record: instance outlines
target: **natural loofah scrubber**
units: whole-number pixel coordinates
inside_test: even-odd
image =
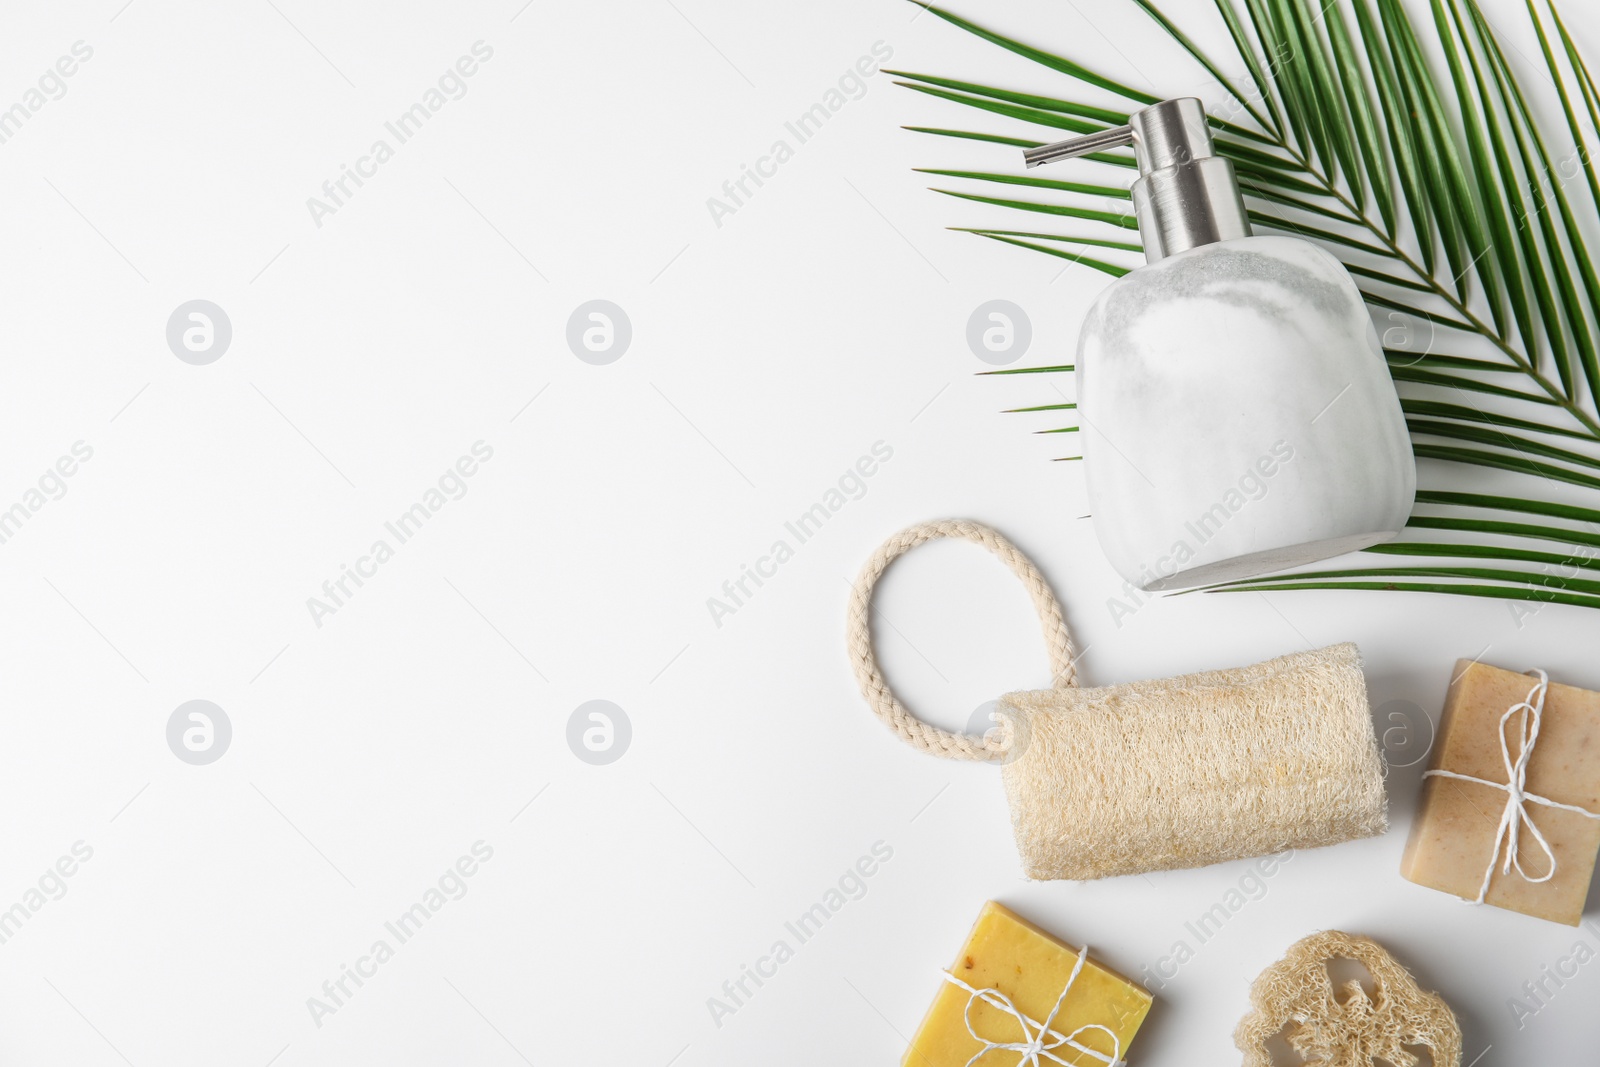
[[[1321,1067],[1371,1067],[1376,1061],[1399,1067],[1416,1067],[1425,1062],[1410,1049],[1426,1046],[1434,1067],[1460,1067],[1462,1039],[1457,1021],[1447,1004],[1437,994],[1421,991],[1411,974],[1372,939],[1328,930],[1305,938],[1291,946],[1284,958],[1267,969],[1253,983],[1250,995],[1254,1010],[1239,1023],[1234,1042],[1244,1054],[1243,1067],[1274,1067],[1266,1042],[1287,1028],[1286,1040],[1303,1062]],[[1342,958],[1363,964],[1373,981],[1374,993],[1369,997],[1359,981],[1352,980],[1335,989],[1327,964]]]
[[[1001,534],[977,523],[951,520],[916,525],[892,537],[868,562],[855,586],[849,614],[849,650],[862,692],[877,715],[910,745],[944,758],[1000,761],[1019,853],[1028,878],[1085,879],[1198,866],[1290,849],[1318,847],[1382,833],[1386,828],[1386,795],[1357,649],[1349,644],[1280,657],[1254,666],[1095,689],[1077,689],[1075,657],[1059,604],[1038,569]],[[921,722],[894,696],[876,663],[868,620],[872,591],[888,564],[914,546],[943,536],[973,541],[998,555],[1027,585],[1042,620],[1052,663],[1053,689],[1010,693],[999,700],[999,728],[981,738],[951,733]]]

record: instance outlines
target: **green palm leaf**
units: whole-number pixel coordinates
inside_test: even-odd
[[[1233,52],[1211,56],[1154,0],[1128,0],[1229,94],[1229,118],[1211,117],[1217,150],[1233,160],[1255,227],[1299,235],[1330,248],[1356,276],[1381,328],[1393,316],[1434,333],[1425,352],[1385,349],[1419,459],[1418,507],[1401,538],[1354,557],[1354,565],[1229,583],[1222,590],[1385,589],[1600,607],[1600,545],[1600,276],[1584,235],[1600,228],[1600,173],[1589,147],[1600,139],[1600,90],[1551,0],[1524,0],[1544,66],[1564,122],[1547,128],[1475,0],[1428,0],[1427,17],[1413,24],[1400,0],[1212,0]],[[924,170],[959,185],[935,191],[991,209],[1078,220],[1080,234],[998,224],[951,228],[1117,276],[1129,270],[1135,224],[1127,212],[1103,209],[1125,200],[1130,157],[1118,151],[1086,157],[1106,165],[1106,184],[1020,175],[1014,149],[1125,123],[1128,111],[1164,98],[1072,59],[991,31],[935,5],[911,0],[966,33],[1064,76],[1060,90],[1043,94],[925,73],[891,72],[906,88],[1009,124],[990,131],[908,126],[921,134],[995,144],[994,166]],[[1068,399],[1011,409],[1027,418],[1076,408]],[[1457,492],[1463,470],[1496,490]],[[1070,373],[1059,366],[1007,368],[993,374]],[[1029,189],[1028,199],[998,194],[997,185]],[[1072,433],[1071,426],[1037,429],[1039,433]],[[1082,96],[1114,97],[1110,108]]]

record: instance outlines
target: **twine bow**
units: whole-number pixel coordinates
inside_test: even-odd
[[[1043,1023],[1033,1020],[1019,1010],[1005,994],[994,988],[977,989],[947,971],[942,972],[944,980],[970,993],[963,1015],[969,1034],[985,1046],[967,1061],[966,1067],[971,1067],[992,1051],[1015,1051],[1020,1056],[1013,1067],[1040,1067],[1041,1057],[1056,1064],[1072,1066],[1051,1050],[1065,1046],[1096,1059],[1110,1067],[1127,1067],[1121,1058],[1120,1038],[1107,1027],[1096,1023],[1084,1024],[1065,1036],[1050,1028],[1087,960],[1088,949],[1084,946],[1053,1008]],[[980,1000],[1015,1018],[1024,1040],[1013,1042],[996,1042],[983,1037],[977,1032],[971,1017],[972,1006]],[[1113,1050],[1110,1056],[1079,1043],[1075,1038],[1089,1030],[1100,1030],[1110,1038]]]
[[[1553,850],[1525,807],[1528,802],[1574,812],[1600,821],[1600,815],[1578,806],[1558,802],[1526,791],[1527,766],[1538,739],[1549,681],[1545,670],[1528,671],[1539,679],[1522,701],[1510,707],[1499,721],[1499,737],[1507,783],[1501,783],[1441,769],[1428,770],[1423,777],[1438,776],[1473,782],[1503,791],[1507,794],[1490,859],[1475,904],[1484,903],[1502,847],[1506,850],[1501,872],[1508,875],[1513,871],[1529,883],[1543,883],[1554,877],[1558,865]],[[1530,877],[1523,867],[1520,852],[1521,830],[1524,825],[1547,857],[1548,871],[1540,877]],[[1513,760],[1506,733],[1506,724],[1518,713],[1522,715],[1518,725],[1519,752]]]

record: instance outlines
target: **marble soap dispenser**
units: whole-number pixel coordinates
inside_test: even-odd
[[[1213,153],[1207,118],[1198,99],[1167,100],[1132,114],[1129,125],[1027,151],[1029,167],[1131,143],[1140,174],[1130,190],[1148,264],[1106,287],[1082,327],[1076,362],[1077,396],[1090,505],[1097,538],[1116,569],[1140,590],[1172,589],[1244,578],[1350,552],[1393,537],[1407,520],[1415,494],[1415,466],[1406,425],[1372,322],[1357,288],[1338,259],[1307,240],[1283,236],[1253,236],[1231,163]]]

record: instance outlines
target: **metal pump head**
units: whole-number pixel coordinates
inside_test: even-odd
[[[1140,173],[1130,190],[1148,263],[1197,246],[1251,235],[1248,218],[1231,162],[1214,154],[1208,120],[1200,100],[1191,97],[1163,101],[1132,114],[1127,125],[1026,150],[1023,155],[1029,168],[1110,148],[1132,145]]]

